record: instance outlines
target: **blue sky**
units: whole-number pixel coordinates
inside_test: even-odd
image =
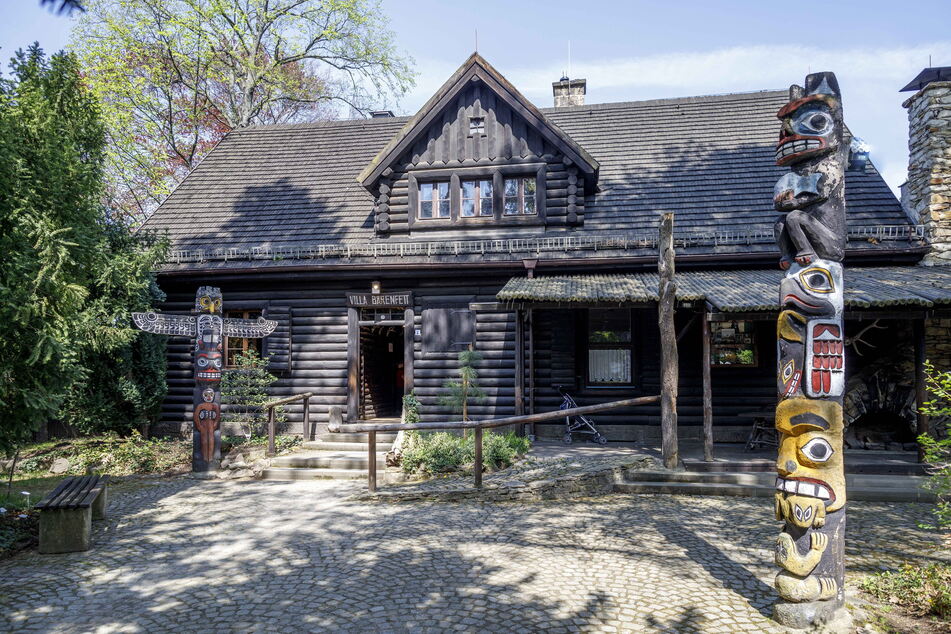
[[[897,91],[932,60],[933,65],[951,65],[951,40],[947,28],[951,13],[947,0],[799,2],[752,1],[582,2],[527,2],[483,0],[479,3],[383,0],[400,47],[415,58],[419,75],[416,89],[392,108],[402,114],[412,114],[474,49],[477,28],[480,52],[538,106],[551,106],[551,85],[568,67],[568,45],[571,41],[571,75],[588,79],[588,103],[594,103],[782,88],[802,80],[808,71],[831,70],[838,74],[843,93],[846,120],[852,130],[872,146],[872,159],[894,189],[904,180],[907,160],[907,118],[901,103],[908,95]],[[39,8],[38,0],[0,0],[0,56],[7,59],[15,49],[36,40],[49,51],[61,49],[68,40],[69,20]]]

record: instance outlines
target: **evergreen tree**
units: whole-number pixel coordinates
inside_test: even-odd
[[[439,402],[444,406],[449,408],[456,413],[461,413],[463,420],[468,421],[468,407],[470,399],[479,402],[485,401],[487,397],[478,384],[478,374],[474,366],[482,360],[482,354],[471,349],[461,351],[458,356],[459,370],[459,380],[455,381],[451,380],[445,382],[444,387],[450,392],[440,397]]]

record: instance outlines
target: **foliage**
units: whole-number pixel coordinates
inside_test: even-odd
[[[138,220],[154,208],[175,183],[181,180],[229,130],[255,124],[299,122],[333,117],[337,103],[363,113],[390,95],[401,96],[413,85],[412,60],[398,52],[378,0],[86,0],[86,11],[78,20],[71,37],[94,92],[103,102],[110,134],[109,155],[109,200]]]
[[[249,436],[226,436],[222,438],[222,453],[224,454],[234,449],[242,447],[266,447],[268,443],[268,436],[254,435]],[[277,454],[285,453],[295,448],[301,444],[302,440],[300,436],[277,435],[275,438],[275,446]]]
[[[134,431],[130,436],[124,438],[114,434],[41,445],[39,449],[24,451],[25,456],[19,463],[18,467],[21,472],[30,473],[47,472],[55,460],[63,457],[69,461],[70,467],[67,473],[84,475],[88,470],[116,475],[151,473],[162,473],[184,469],[190,465],[191,453],[191,442],[177,439],[155,439],[147,440]]]
[[[924,451],[924,461],[928,464],[929,478],[925,486],[936,493],[938,499],[934,512],[937,524],[931,528],[942,530],[951,530],[951,371],[938,371],[930,362],[926,362],[925,367],[927,387],[932,399],[924,403],[921,412],[931,417],[932,434],[919,435],[918,440]]]
[[[482,360],[482,355],[476,351],[469,349],[460,352],[458,357],[459,369],[459,381],[447,380],[443,387],[447,389],[449,393],[439,398],[439,403],[456,413],[461,413],[464,421],[468,421],[468,409],[469,401],[484,402],[487,396],[478,384],[478,374],[474,366]]]
[[[15,509],[9,506],[5,507],[0,501],[0,560],[14,553],[32,546],[38,542],[38,512],[34,511]]]
[[[248,436],[266,431],[265,426],[267,419],[263,406],[270,401],[269,389],[279,378],[267,371],[268,357],[261,357],[253,348],[234,356],[235,367],[222,372],[221,395],[222,404],[226,405],[221,420],[242,425]],[[276,423],[284,423],[286,419],[282,407],[276,407],[275,411]]]
[[[163,361],[147,360],[149,344],[129,350],[139,336],[129,323],[129,306],[147,307],[158,294],[150,270],[163,256],[165,243],[150,236],[131,236],[101,205],[105,136],[96,101],[83,84],[75,57],[60,53],[48,59],[36,44],[25,52],[19,50],[11,64],[12,76],[0,85],[0,246],[0,385],[0,452],[8,453],[42,423],[61,413],[68,423],[77,421],[73,412],[80,403],[102,401],[99,413],[107,412],[106,428],[122,428],[148,417],[157,395],[149,392]],[[120,405],[118,413],[109,414],[109,402]],[[122,355],[132,355],[133,361],[122,364]]]
[[[464,437],[448,432],[425,433],[411,431],[406,433],[401,461],[402,470],[409,474],[423,473],[430,476],[459,470],[465,465],[472,465],[475,455],[474,436]],[[527,438],[520,437],[512,431],[504,435],[486,431],[483,435],[483,468],[487,470],[496,470],[510,466],[517,456],[526,453],[531,446]]]
[[[402,400],[403,416],[403,423],[416,423],[420,422],[420,418],[419,411],[421,404],[417,398],[414,391],[413,391],[403,396]]]
[[[951,618],[951,563],[936,563],[924,567],[906,564],[899,571],[878,573],[864,578],[861,585],[864,591],[878,598],[900,606],[913,615],[934,615],[946,620]]]

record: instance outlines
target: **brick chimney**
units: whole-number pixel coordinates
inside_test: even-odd
[[[926,265],[951,265],[951,66],[925,69],[901,91],[916,91],[903,105],[908,111],[909,123],[909,162],[907,182],[903,187],[903,201],[911,218],[924,225],[932,249],[921,262]]]
[[[557,108],[569,106],[577,106],[584,105],[586,90],[586,79],[570,79],[565,75],[558,81],[553,83],[554,106]]]

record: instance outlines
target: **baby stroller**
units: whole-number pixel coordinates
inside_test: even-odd
[[[600,433],[590,418],[582,415],[566,416],[566,426],[563,441],[566,444],[571,444],[573,440],[572,434],[584,434],[592,436],[592,440],[598,444],[605,445],[609,440]],[[563,386],[555,386],[559,393],[564,398],[559,409],[564,410],[579,407],[574,400],[563,388]]]

